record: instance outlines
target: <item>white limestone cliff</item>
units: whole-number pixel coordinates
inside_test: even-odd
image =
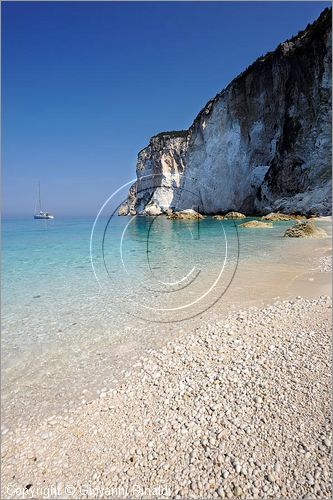
[[[199,114],[188,131],[162,133],[152,138],[148,146],[139,153],[137,167],[137,181],[130,191],[126,212],[153,215],[165,212],[170,209],[181,210],[192,208],[206,214],[222,213],[233,210],[249,213],[265,213],[278,210],[286,213],[331,214],[331,10],[326,8],[317,21],[293,38],[282,44],[274,51],[259,59],[209,102]]]

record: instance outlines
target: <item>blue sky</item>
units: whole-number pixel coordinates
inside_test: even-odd
[[[271,50],[314,20],[329,3],[324,2],[33,2],[2,2],[2,145],[3,213],[7,215],[21,214],[31,216],[35,202],[37,181],[41,180],[43,197],[47,202],[44,207],[57,214],[95,214],[108,196],[121,185],[134,177],[137,152],[147,144],[151,136],[161,131],[188,128],[204,104],[258,57]]]

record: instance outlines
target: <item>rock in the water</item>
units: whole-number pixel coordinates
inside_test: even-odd
[[[156,202],[157,201],[151,201],[145,208],[143,212],[144,215],[150,216],[154,216],[161,215],[162,213],[162,211],[160,207]]]
[[[194,220],[202,219],[205,217],[199,213],[192,209],[187,209],[182,211],[169,213],[167,216],[170,220],[171,219]]]
[[[213,216],[213,219],[220,220],[224,220],[225,218],[225,216],[223,215],[217,215]]]
[[[239,227],[246,228],[272,228],[273,226],[273,224],[271,223],[254,220],[253,221],[249,221],[245,223],[240,224]]]
[[[300,219],[305,218],[302,216],[289,214],[285,214],[278,212],[272,212],[262,217],[262,220],[275,221],[287,221],[296,219]]]
[[[287,229],[284,235],[285,237],[300,238],[324,238],[328,236],[326,232],[322,229],[317,227],[313,221],[308,220],[303,222],[298,222],[293,226]]]
[[[235,211],[230,211],[223,217],[226,219],[240,219],[247,218],[245,217],[247,216],[242,213]]]
[[[128,203],[123,203],[120,207],[118,211],[118,215],[121,216],[127,216],[129,213],[129,208]]]

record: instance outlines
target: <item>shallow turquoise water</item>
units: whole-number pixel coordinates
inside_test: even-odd
[[[271,232],[247,231],[245,239],[242,230],[236,231],[233,221],[220,222],[210,218],[200,222],[170,221],[163,217],[155,219],[140,217],[134,219],[115,217],[110,221],[105,217],[98,221],[91,242],[90,241],[94,218],[67,218],[63,217],[48,221],[28,219],[5,219],[2,226],[3,248],[2,262],[3,278],[2,284],[4,323],[9,318],[38,317],[47,323],[47,311],[57,308],[66,315],[76,301],[95,296],[101,289],[107,292],[111,304],[120,295],[128,297],[138,294],[145,295],[145,290],[163,293],[163,302],[169,293],[174,293],[190,283],[196,284],[214,268],[219,272],[224,264],[235,264],[238,257],[238,243],[240,258],[245,259],[260,253],[261,258],[271,253]],[[192,293],[193,289],[188,289],[186,293]],[[7,332],[9,336],[16,332]],[[198,274],[201,279],[194,279]],[[121,239],[125,228],[122,244]]]
[[[47,313],[56,311],[64,316],[74,310],[76,304],[90,300],[102,291],[107,295],[110,315],[122,315],[124,307],[118,303],[133,300],[139,296],[141,305],[158,309],[170,307],[173,301],[179,302],[178,306],[187,305],[186,296],[191,295],[197,300],[201,292],[215,282],[220,274],[220,291],[227,286],[233,273],[237,271],[237,261],[261,260],[278,261],[288,241],[281,238],[285,228],[290,226],[289,222],[275,224],[272,230],[247,230],[235,228],[244,221],[219,221],[209,218],[199,222],[170,221],[163,217],[154,219],[143,217],[132,218],[114,217],[110,220],[104,217],[97,222],[90,242],[94,218],[63,218],[48,221],[28,219],[5,219],[2,226],[3,248],[2,262],[3,278],[2,284],[3,322],[5,329],[5,343],[9,342],[12,335],[18,342],[17,331],[8,328],[7,320],[18,322],[22,319],[35,319],[47,329],[48,321]],[[126,312],[133,312],[134,305],[130,304]],[[20,338],[23,344],[29,344],[29,339]],[[96,306],[96,317],[101,312]],[[194,311],[187,311],[187,317]]]
[[[203,313],[231,308],[234,303],[245,304],[256,295],[261,283],[267,288],[272,270],[281,269],[280,280],[289,279],[290,269],[295,273],[309,263],[308,252],[305,263],[301,250],[306,247],[304,242],[282,238],[284,231],[292,223],[275,223],[273,229],[261,230],[248,230],[237,228],[245,220],[220,222],[208,217],[202,221],[171,221],[162,216],[155,219],[143,217],[130,218],[117,216],[110,219],[103,217],[98,220],[92,233],[94,218],[58,218],[48,221],[25,219],[4,219],[2,226],[3,250],[2,259],[2,356],[6,405],[12,404],[17,414],[17,404],[26,405],[24,397],[33,398],[34,394],[44,388],[43,405],[54,399],[64,400],[63,391],[84,387],[84,380],[105,379],[113,365],[109,352],[116,352],[116,344],[124,350],[131,338],[139,345],[149,346],[151,339],[158,335],[168,339],[183,328],[192,328],[194,319],[200,322]],[[320,241],[307,242],[316,254]],[[32,388],[29,394],[27,387],[27,378]],[[22,398],[20,403],[15,399],[17,394]]]

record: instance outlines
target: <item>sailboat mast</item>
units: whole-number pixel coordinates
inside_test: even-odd
[[[36,200],[35,209],[34,219],[54,219],[54,216],[51,214],[47,212],[42,211],[41,196],[40,181],[38,181],[38,191]],[[39,205],[39,210],[37,213],[37,205]]]
[[[41,201],[40,186],[40,180],[38,183],[38,193],[39,207],[39,211],[41,211]]]

